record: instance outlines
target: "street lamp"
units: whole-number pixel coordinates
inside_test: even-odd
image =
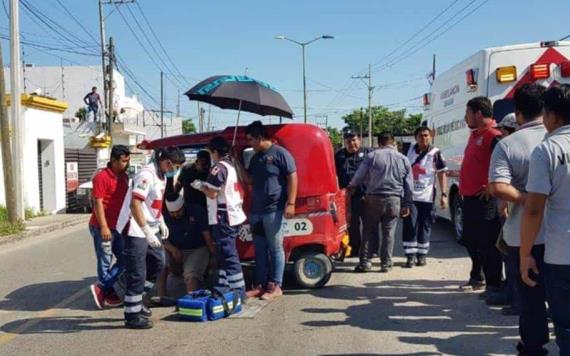
[[[307,101],[306,80],[305,56],[305,47],[310,44],[322,39],[334,39],[334,36],[328,35],[323,35],[316,38],[312,40],[305,42],[300,42],[286,37],[281,35],[274,38],[280,40],[285,40],[296,44],[302,47],[302,55],[303,77],[303,87],[304,109],[304,123],[307,123]]]

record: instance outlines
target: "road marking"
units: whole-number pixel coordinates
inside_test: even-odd
[[[82,288],[75,293],[49,309],[44,310],[33,315],[31,319],[21,325],[12,332],[5,333],[0,336],[0,346],[5,344],[9,342],[19,335],[23,333],[29,329],[43,320],[43,318],[54,317],[57,313],[57,309],[62,309],[64,308],[90,291],[90,290],[86,288]]]

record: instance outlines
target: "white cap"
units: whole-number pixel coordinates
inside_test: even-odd
[[[506,115],[502,119],[497,126],[499,128],[504,128],[517,129],[519,126],[516,120],[516,116],[514,113],[510,113]]]
[[[168,211],[171,212],[176,212],[183,208],[184,204],[184,199],[182,194],[179,194],[175,199],[175,200],[166,199],[166,206]]]

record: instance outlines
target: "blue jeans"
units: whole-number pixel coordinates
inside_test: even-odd
[[[212,236],[217,248],[217,254],[216,258],[218,262],[218,278],[215,287],[222,289],[230,289],[239,292],[243,299],[245,296],[245,282],[242,268],[236,246],[236,241],[239,230],[239,226],[230,226],[226,212],[218,212],[217,215],[218,224],[212,226]]]
[[[267,282],[272,282],[282,286],[285,263],[285,255],[283,245],[285,220],[283,215],[283,211],[277,211],[263,214],[254,213],[250,214],[249,221],[252,231],[254,241],[255,253],[255,281],[256,285],[266,286]]]
[[[124,246],[124,237],[115,230],[112,230],[112,240],[107,242],[102,240],[100,228],[90,225],[89,229],[93,239],[97,261],[97,272],[98,280],[106,294],[113,291],[113,286],[124,269],[125,263],[123,252]],[[113,255],[116,257],[116,263],[112,264]]]
[[[570,265],[555,265],[545,263],[544,268],[544,274],[547,299],[552,315],[556,337],[556,342],[560,349],[560,356],[570,356]]]

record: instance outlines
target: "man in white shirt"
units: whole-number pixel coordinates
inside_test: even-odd
[[[171,147],[155,150],[154,160],[147,166],[143,167],[133,178],[131,195],[127,194],[117,226],[126,235],[124,253],[125,259],[126,291],[124,299],[125,311],[125,327],[133,329],[145,329],[152,328],[153,324],[149,319],[152,313],[143,303],[143,294],[150,291],[153,287],[164,266],[164,253],[161,240],[168,239],[168,231],[162,215],[163,196],[167,177],[174,177],[185,160],[184,154],[179,148]]]

